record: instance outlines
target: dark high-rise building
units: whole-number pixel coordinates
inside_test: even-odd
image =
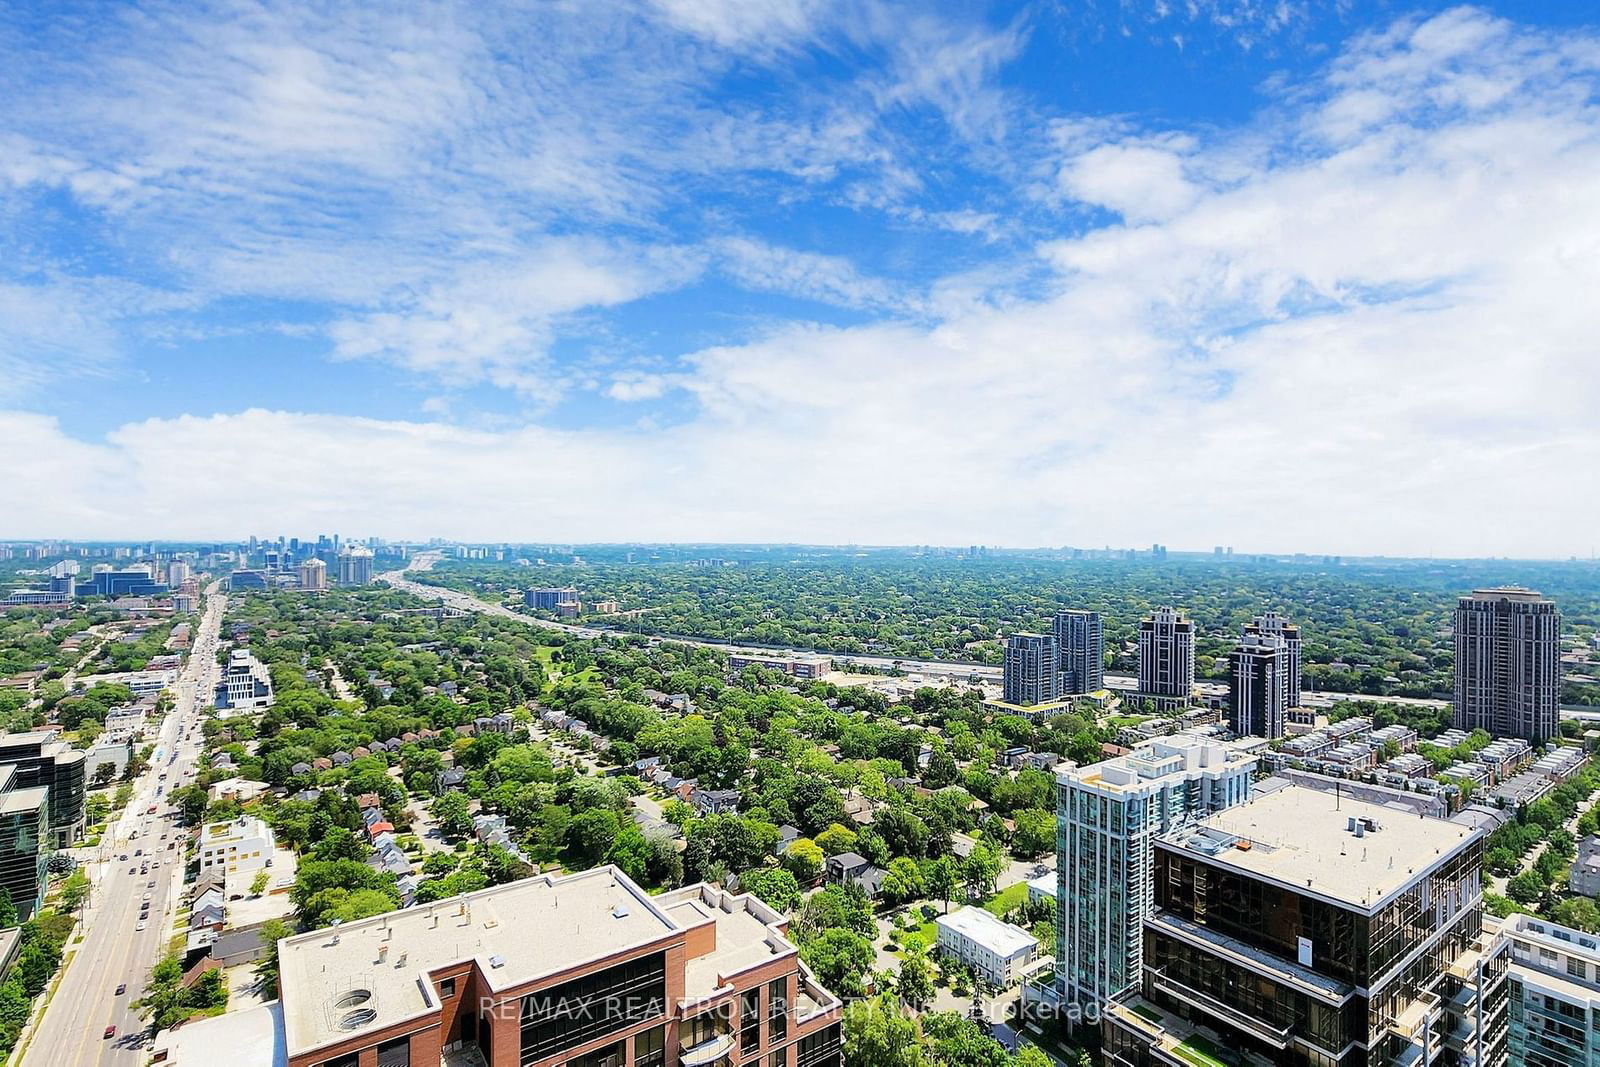
[[[1252,634],[1247,631],[1231,654],[1230,692],[1231,727],[1238,736],[1255,736],[1274,739],[1284,736],[1289,698],[1289,653],[1285,640],[1276,634]]]
[[[73,748],[51,731],[32,731],[22,733],[0,734],[0,767],[10,766],[15,768],[14,786],[21,789],[43,787],[48,790],[47,827],[49,844],[56,848],[68,847],[83,835],[86,825],[86,757],[84,752]]]
[[[1194,690],[1194,627],[1192,622],[1173,607],[1162,607],[1140,622],[1138,634],[1138,689],[1134,698],[1153,703],[1177,706],[1189,703]]]
[[[1025,706],[1044,704],[1059,699],[1059,655],[1055,638],[1049,635],[1024,633],[1010,636],[1007,640],[1003,671],[1003,699],[1008,703]]]
[[[1114,999],[1103,1012],[1104,1059],[1112,1067],[1190,1067],[1198,1063],[1363,1067],[1445,1064],[1504,1067],[1508,1049],[1509,957],[1506,942],[1485,926],[1481,870],[1485,829],[1395,811],[1385,806],[1289,785],[1160,836],[1154,842],[1153,908],[1144,920],[1141,986]]]
[[[1286,650],[1287,672],[1287,694],[1288,706],[1301,706],[1303,697],[1302,652],[1302,638],[1299,626],[1290,622],[1276,611],[1270,611],[1258,616],[1250,623],[1245,626],[1244,633],[1248,635],[1275,635],[1283,639]]]
[[[1560,654],[1561,616],[1552,601],[1529,589],[1511,587],[1480,590],[1459,599],[1455,614],[1455,648],[1454,725],[1463,730],[1484,729],[1493,735],[1519,737],[1537,744],[1557,735],[1559,726]]]
[[[1058,648],[1060,681],[1059,690],[1062,695],[1091,693],[1104,687],[1104,643],[1102,621],[1098,612],[1082,610],[1066,610],[1055,614],[1054,635]]]
[[[20,785],[18,766],[0,764],[0,886],[6,890],[16,908],[19,920],[27,920],[42,905],[47,881],[47,865],[49,854],[49,788],[43,785]]]

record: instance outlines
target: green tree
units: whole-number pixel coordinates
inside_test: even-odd
[[[75,913],[88,897],[90,890],[90,881],[81,868],[72,873],[62,884],[60,901],[62,910],[69,913]]]
[[[265,892],[270,882],[270,873],[265,867],[256,872],[252,879],[249,891],[252,896],[259,897]]]
[[[1018,856],[1031,857],[1042,855],[1054,848],[1056,828],[1054,814],[1040,809],[1028,809],[1017,812],[1014,817],[1015,829],[1011,842],[1012,849]]]
[[[823,986],[842,997],[850,998],[862,996],[865,992],[863,977],[870,969],[875,959],[874,947],[865,937],[846,929],[827,929],[801,949],[801,958],[812,970]]]
[[[1600,932],[1600,908],[1591,897],[1571,897],[1562,900],[1553,906],[1550,911],[1551,920],[1564,925],[1589,932]]]
[[[888,902],[894,904],[904,903],[922,895],[924,888],[922,873],[916,861],[904,856],[890,861],[881,885],[881,893]]]
[[[929,865],[926,875],[927,891],[943,902],[947,913],[950,903],[961,883],[961,871],[956,861],[951,856],[942,856]]]
[[[292,930],[283,920],[274,918],[263,923],[259,929],[259,936],[264,952],[256,961],[255,974],[263,989],[271,991],[276,989],[279,973],[279,942],[292,934]]]
[[[795,877],[789,870],[780,867],[759,869],[747,872],[740,879],[740,890],[750,892],[777,910],[787,914],[800,904],[802,897],[801,889]]]
[[[1530,906],[1544,895],[1547,885],[1536,872],[1530,870],[1517,875],[1509,880],[1506,887],[1508,896],[1519,903]]]
[[[449,792],[435,799],[431,806],[431,812],[439,824],[442,833],[451,840],[459,840],[472,832],[472,822],[468,798],[461,792]]]
[[[842,1024],[845,1062],[853,1067],[927,1067],[928,1061],[924,1052],[922,1035],[916,1018],[902,1011],[891,996],[885,994],[875,998],[858,1000],[848,1005],[843,1014]]]
[[[0,885],[0,928],[7,928],[16,927],[18,920],[18,913],[8,889]]]
[[[899,969],[896,985],[896,991],[902,1002],[914,1008],[920,1009],[932,1001],[934,993],[930,967],[924,951],[918,947],[907,951]]]
[[[567,847],[575,862],[586,867],[595,865],[605,856],[621,830],[616,814],[608,809],[594,808],[574,816],[566,832]]]
[[[836,855],[854,850],[857,843],[857,834],[842,825],[834,824],[815,836],[814,841],[826,857]]]
[[[822,848],[815,842],[810,839],[802,837],[792,842],[781,857],[784,866],[791,871],[798,882],[808,885],[816,880],[821,875],[825,859]]]

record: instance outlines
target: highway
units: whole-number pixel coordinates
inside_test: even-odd
[[[94,884],[75,931],[84,939],[67,947],[69,958],[52,999],[29,1040],[19,1067],[91,1067],[141,1064],[146,1057],[142,1037],[144,1023],[129,1005],[142,994],[150,969],[166,948],[182,886],[184,848],[166,803],[170,790],[192,779],[200,746],[199,720],[216,683],[216,650],[226,599],[217,581],[208,586],[205,611],[193,637],[190,654],[174,690],[174,705],[161,724],[150,769],[135,782],[134,796],[119,818],[109,825],[85,868]],[[141,903],[150,894],[149,916],[139,930]],[[105,1037],[107,1026],[116,1026],[115,1037]]]
[[[972,678],[997,685],[1001,682],[1002,668],[972,663],[915,660],[821,652],[810,649],[774,646],[743,646],[691,638],[662,635],[645,635],[694,646],[759,656],[806,655],[813,654],[830,656],[842,669],[854,664],[882,670],[895,669],[911,674],[963,682]],[[597,638],[609,635],[642,636],[635,631],[573,624],[538,618],[481,599],[470,594],[417,583],[405,577],[407,571],[429,570],[440,557],[439,553],[420,553],[404,568],[378,575],[394,586],[424,598],[439,601],[462,610],[493,614],[581,637]],[[1326,708],[1340,701],[1366,699],[1431,708],[1446,708],[1450,702],[1444,700],[1390,696],[1379,697],[1362,694],[1325,691],[1306,695],[1306,706]],[[1105,685],[1114,691],[1131,692],[1137,688],[1137,678],[1128,675],[1106,674]],[[1202,682],[1201,686],[1215,686],[1226,691],[1226,682]]]

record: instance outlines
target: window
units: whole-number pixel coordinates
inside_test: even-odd
[[[1567,962],[1567,970],[1568,974],[1582,979],[1587,980],[1588,976],[1588,969],[1587,965],[1583,960],[1573,957],[1568,957]]]
[[[359,1061],[359,1053],[350,1053],[345,1055],[331,1060],[325,1061],[322,1067],[358,1067]]]
[[[524,997],[521,1012],[521,1062],[528,1065],[633,1024],[659,1017],[665,1010],[665,956],[661,952],[629,961]]]
[[[439,994],[442,999],[453,998],[456,994],[456,979],[452,977],[443,979],[439,982]]]
[[[788,979],[780,979],[770,983],[768,992],[769,1042],[775,1043],[787,1036],[788,1006]]]
[[[799,1040],[796,1067],[842,1067],[841,1026],[836,1023]]]
[[[568,1061],[567,1067],[624,1067],[626,1060],[625,1042],[619,1041]]]
[[[770,1054],[767,1061],[767,1067],[786,1067],[786,1062],[787,1050],[778,1050]]]
[[[750,1054],[760,1046],[760,989],[746,990],[741,996],[741,1024],[740,1045],[742,1054]]]
[[[665,1025],[652,1028],[635,1036],[634,1043],[634,1067],[662,1067],[665,1063]]]
[[[410,1067],[410,1037],[406,1036],[379,1044],[377,1052],[377,1067]]]

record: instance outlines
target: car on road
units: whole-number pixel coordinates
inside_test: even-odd
[[[117,1027],[113,1024],[106,1027],[103,1034],[103,1039],[111,1039],[115,1037],[117,1032]]]
[[[147,925],[145,921],[142,920],[136,923],[136,932],[141,932],[146,929]]]
[[[130,868],[129,873],[133,875],[137,874],[137,868]]]
[[[125,994],[127,987],[125,983],[116,986],[115,995],[119,996]]]

